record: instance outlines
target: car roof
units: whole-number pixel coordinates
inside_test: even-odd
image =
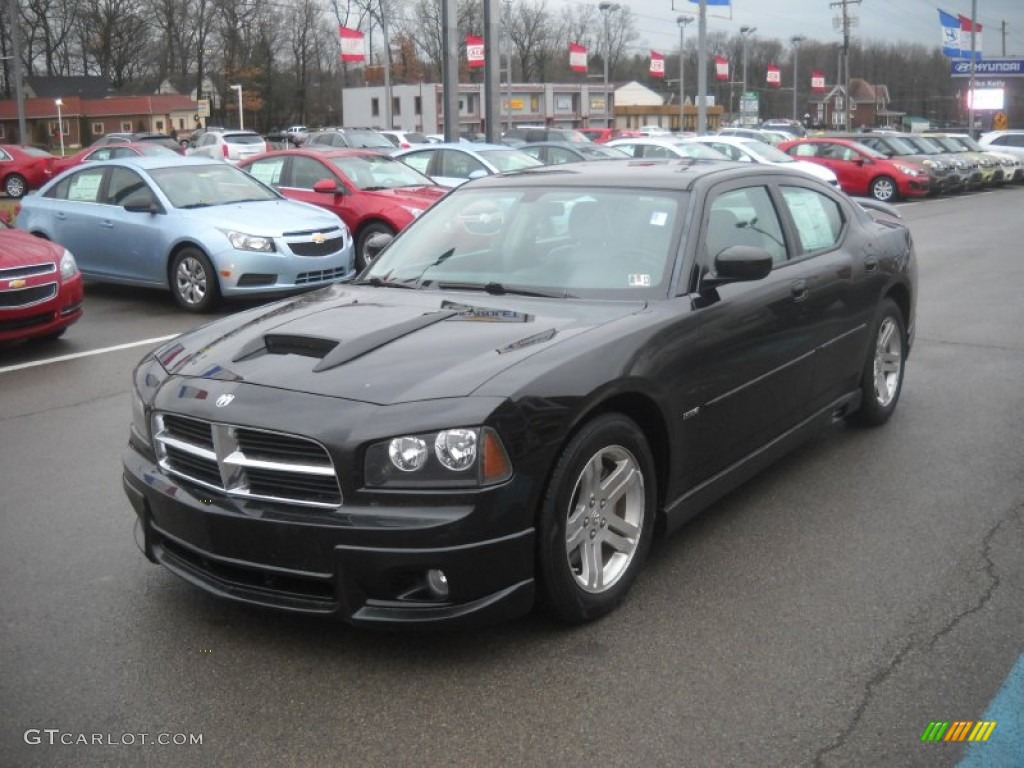
[[[428,145],[422,145],[419,147],[406,149],[396,154],[403,154],[408,152],[441,149],[453,149],[465,152],[477,152],[483,150],[503,150],[511,151],[519,148],[506,145],[482,143],[469,143],[461,142],[459,143],[436,143]]]
[[[473,181],[472,189],[521,186],[524,182],[546,186],[569,186],[574,187],[609,186],[627,189],[642,188],[672,190],[692,190],[695,185],[703,180],[718,180],[725,181],[751,175],[780,174],[791,178],[815,181],[805,171],[786,168],[785,166],[713,160],[678,159],[628,159],[588,163],[576,163],[537,167],[479,178]]]
[[[220,167],[229,165],[220,160],[200,157],[188,157],[175,154],[162,155],[135,156],[102,161],[84,167],[94,167],[112,165],[120,165],[137,168],[146,171],[170,167],[193,166],[191,167],[210,166]]]

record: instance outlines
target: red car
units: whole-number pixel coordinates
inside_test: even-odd
[[[67,328],[82,316],[83,281],[74,258],[68,250],[61,246],[9,227],[4,219],[0,216],[0,342],[31,338],[54,339],[62,335]]]
[[[171,155],[178,154],[173,150],[160,144],[150,143],[125,143],[87,147],[70,156],[55,158],[52,164],[54,175],[82,163],[127,157],[156,155]]]
[[[635,130],[594,127],[577,129],[581,133],[588,137],[592,141],[598,143],[604,143],[613,139],[624,138],[643,138],[644,134]]]
[[[843,191],[852,196],[869,196],[881,201],[890,202],[898,198],[927,196],[930,190],[929,174],[925,168],[913,162],[897,158],[891,159],[879,152],[854,140],[825,137],[813,137],[780,143],[777,148],[798,159],[810,161],[831,169],[836,175]]]
[[[237,165],[259,180],[277,189],[287,198],[314,204],[336,213],[350,229],[356,242],[356,267],[362,269],[372,258],[367,252],[367,242],[372,235],[379,233],[396,234],[449,191],[403,163],[369,149],[294,149],[270,152],[241,162]]]
[[[57,159],[49,152],[29,146],[2,144],[0,148],[0,182],[5,193],[11,198],[20,198],[30,190],[38,188],[51,179],[53,172],[52,164]]]

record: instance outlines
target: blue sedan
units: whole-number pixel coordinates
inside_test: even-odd
[[[344,279],[353,275],[353,242],[347,227],[335,214],[308,204],[289,200],[242,171],[220,161],[174,157],[141,157],[90,164],[63,174],[23,200],[17,227],[63,245],[75,254],[84,277],[99,281],[170,289],[178,303],[187,310],[199,312],[211,309],[224,297],[295,292]]]

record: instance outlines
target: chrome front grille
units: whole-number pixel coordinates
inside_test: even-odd
[[[330,255],[340,251],[344,248],[344,237],[341,235],[324,240],[319,243],[315,241],[301,242],[288,242],[288,246],[294,254],[309,257],[317,257]]]
[[[281,433],[202,420],[175,414],[156,413],[153,418],[153,431],[158,461],[164,471],[205,487],[237,497],[319,508],[336,508],[342,504],[342,496],[332,461],[322,445],[310,439]]]

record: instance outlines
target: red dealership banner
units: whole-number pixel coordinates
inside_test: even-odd
[[[664,56],[652,50],[650,53],[651,58],[650,63],[650,68],[649,72],[651,77],[664,78],[665,74],[665,65]]]
[[[720,55],[716,55],[715,58],[716,78],[719,80],[729,80],[729,63],[727,58]]]
[[[587,57],[588,49],[581,45],[574,43],[569,43],[569,57],[570,69],[575,72],[587,72]]]
[[[824,92],[826,89],[824,72],[816,71],[811,71],[811,90],[817,93]]]
[[[769,64],[767,68],[766,80],[768,84],[777,87],[781,85],[781,74],[780,69],[777,65]]]
[[[365,42],[363,33],[357,30],[349,28],[343,26],[339,26],[339,30],[341,47],[340,59],[344,62],[360,62],[365,60]]]
[[[473,68],[477,68],[485,66],[485,58],[484,39],[473,35],[466,35],[466,46],[468,67]]]

